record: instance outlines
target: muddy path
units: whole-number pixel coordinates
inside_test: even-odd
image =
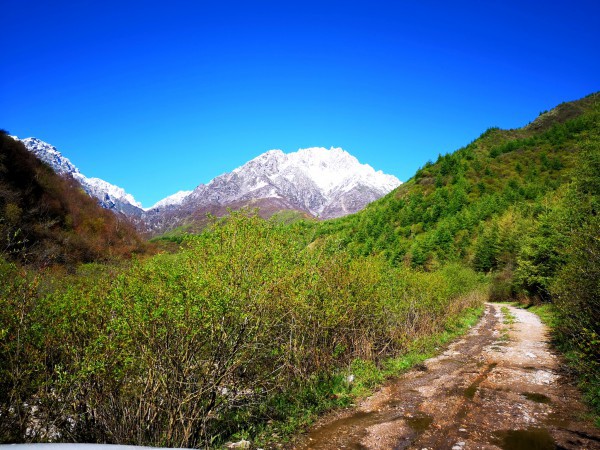
[[[450,345],[444,353],[393,381],[352,409],[324,418],[297,444],[296,449],[576,449],[600,449],[600,430],[585,418],[586,408],[581,404],[579,392],[562,372],[560,358],[548,347],[548,330],[533,313],[508,306],[513,324],[502,313],[502,305],[487,304],[485,314],[477,325],[463,338]]]

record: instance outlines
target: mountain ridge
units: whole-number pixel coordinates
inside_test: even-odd
[[[263,210],[262,216],[268,217],[277,211],[292,210],[318,218],[334,218],[357,212],[371,202],[383,196],[402,183],[395,176],[384,174],[381,170],[377,171],[367,164],[362,164],[351,154],[340,148],[313,147],[287,153],[277,149],[267,151],[229,172],[216,177],[206,184],[200,184],[192,191],[180,191],[159,201],[149,208],[145,208],[123,189],[99,178],[91,178],[84,176],[73,163],[53,146],[37,138],[20,139],[12,136],[59,174],[72,176],[90,196],[95,197],[103,208],[126,215],[141,231],[159,233],[191,221],[202,221],[206,213],[225,215],[228,208],[258,207]]]
[[[67,158],[61,159],[59,153],[49,153],[56,168],[46,163],[20,141],[0,130],[0,251],[11,259],[42,266],[60,264],[72,266],[82,262],[102,261],[128,256],[133,253],[145,251],[145,246],[138,234],[127,220],[101,207],[87,192],[83,192],[81,182],[69,172],[75,168]]]
[[[120,187],[99,178],[93,177],[87,177],[66,157],[54,146],[46,142],[34,137],[20,139],[16,136],[9,136],[14,139],[23,143],[27,149],[52,168],[57,173],[61,175],[68,175],[74,178],[90,196],[96,198],[101,206],[106,209],[121,212],[128,216],[138,214],[142,207],[141,203],[137,202],[133,196]]]

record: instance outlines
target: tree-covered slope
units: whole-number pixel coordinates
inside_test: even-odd
[[[488,226],[492,218],[501,216],[510,210],[517,210],[521,216],[535,217],[540,201],[569,181],[577,167],[581,150],[589,146],[598,146],[600,142],[600,94],[596,93],[578,101],[562,104],[550,111],[543,113],[531,123],[521,129],[505,130],[490,128],[470,144],[450,154],[440,155],[435,163],[428,162],[406,183],[382,199],[373,203],[360,213],[321,225],[317,231],[318,236],[333,238],[337,245],[347,248],[355,254],[382,254],[396,265],[404,263],[432,270],[445,260],[463,260],[484,271],[498,267],[493,255],[486,255],[482,249],[495,239],[492,235],[503,231]]]

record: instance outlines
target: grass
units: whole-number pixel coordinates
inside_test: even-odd
[[[507,306],[501,306],[501,312],[503,316],[503,324],[508,326],[502,327],[501,331],[501,335],[499,340],[503,343],[508,342],[510,338],[509,334],[511,326],[516,322],[516,317],[512,314]]]
[[[544,324],[552,329],[557,326],[558,322],[556,311],[554,305],[551,303],[547,303],[536,305],[531,303],[525,304],[516,301],[511,303],[512,306],[522,309],[524,309],[537,315]]]
[[[536,314],[544,324],[552,329],[557,325],[557,318],[556,313],[552,304],[544,304],[542,305],[533,305],[527,308],[527,310]]]
[[[502,305],[501,310],[501,311],[504,317],[503,322],[503,323],[507,325],[511,325],[515,323],[515,321],[516,317],[511,313],[508,307]]]
[[[483,314],[484,306],[465,310],[463,314],[447,325],[445,330],[437,334],[419,339],[413,342],[406,353],[400,357],[387,360],[384,364],[385,368],[383,372],[384,377],[396,376],[439,353],[441,348],[458,337],[466,333],[472,326],[476,324]]]

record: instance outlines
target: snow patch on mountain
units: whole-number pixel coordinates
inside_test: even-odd
[[[187,196],[194,191],[187,191],[183,190],[169,196],[159,201],[149,208],[144,208],[145,212],[146,211],[154,209],[158,209],[170,206],[180,205],[184,201]]]
[[[360,164],[356,158],[340,148],[332,148],[328,150],[321,147],[314,147],[299,150],[286,156],[286,162],[281,166],[284,170],[290,167],[296,167],[303,171],[318,187],[322,193],[327,193],[342,185],[347,184],[347,180],[361,180],[377,186],[388,182],[395,187],[399,184],[399,180],[388,176],[381,177],[382,172],[376,173],[372,167],[366,164]]]
[[[98,178],[91,177],[93,178],[85,178],[85,183],[92,195],[98,198],[106,198],[107,196],[110,198],[115,198],[128,203],[142,209],[142,204],[136,200],[131,194],[127,193],[124,189]]]

